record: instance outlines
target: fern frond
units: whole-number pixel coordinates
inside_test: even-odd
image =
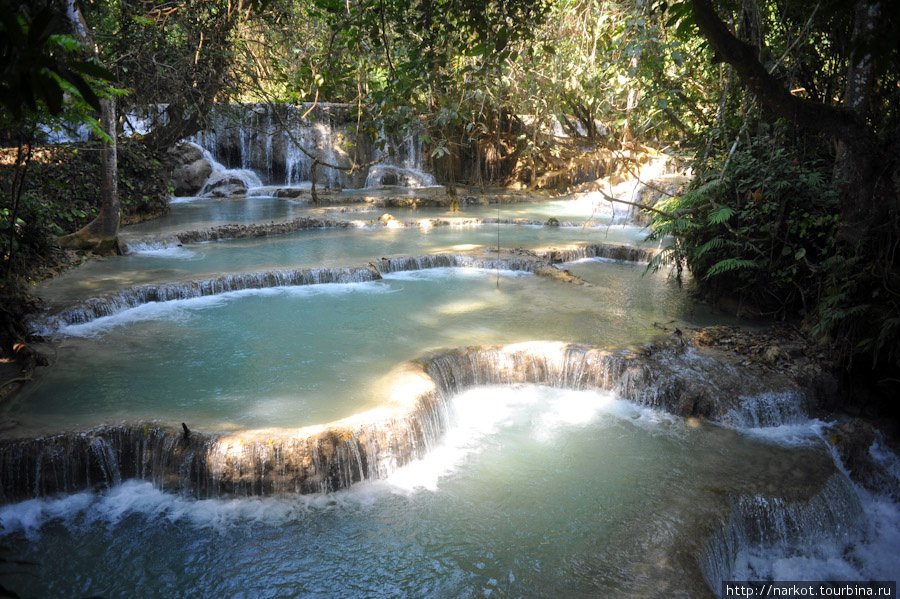
[[[728,221],[735,213],[733,209],[728,206],[721,206],[717,209],[709,213],[708,218],[709,223],[715,225],[721,224]]]
[[[725,243],[724,239],[721,237],[714,237],[707,242],[701,246],[696,250],[696,257],[701,257],[707,252],[711,250],[715,250],[724,247]]]
[[[749,269],[758,268],[757,262],[753,260],[733,258],[727,258],[716,263],[706,272],[703,278],[706,279],[728,272],[741,269]]]

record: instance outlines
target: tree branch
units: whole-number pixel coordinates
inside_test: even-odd
[[[831,135],[856,147],[877,143],[875,135],[854,112],[844,107],[823,104],[792,95],[788,89],[761,64],[753,47],[732,35],[715,11],[710,0],[692,0],[693,12],[695,21],[717,55],[732,66],[745,84],[757,97],[759,101],[779,115],[805,128]]]

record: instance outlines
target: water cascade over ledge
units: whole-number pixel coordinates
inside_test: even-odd
[[[637,350],[614,351],[564,342],[528,342],[503,346],[469,347],[443,351],[400,365],[391,373],[392,391],[385,405],[329,424],[295,429],[260,429],[226,433],[208,432],[153,422],[118,425],[36,438],[0,442],[0,501],[6,503],[84,490],[113,488],[132,478],[150,481],[159,489],[199,499],[326,493],[342,490],[362,481],[383,479],[434,450],[453,423],[453,398],[469,389],[487,386],[539,385],[572,390],[604,390],[636,404],[684,416],[713,431],[723,443],[738,432],[702,422],[733,418],[749,405],[742,418],[759,418],[760,398],[775,393],[802,411],[806,402],[802,391],[787,379],[775,375],[764,380],[677,340],[657,343]],[[772,445],[772,460],[749,460],[744,467],[750,471],[739,483],[725,482],[720,495],[706,505],[681,505],[679,497],[672,497],[672,509],[682,523],[667,534],[669,542],[648,546],[655,571],[647,575],[679,587],[677,580],[705,580],[712,588],[731,576],[737,554],[749,547],[848,536],[860,511],[855,492],[826,451]],[[698,548],[697,537],[706,541]]]
[[[589,244],[571,248],[555,249],[539,252],[523,250],[463,254],[437,254],[383,258],[364,265],[336,268],[304,268],[224,275],[213,278],[152,285],[141,285],[82,301],[39,318],[31,325],[37,334],[50,336],[64,326],[84,323],[148,303],[169,301],[216,295],[240,290],[333,283],[349,283],[373,281],[388,273],[446,267],[462,267],[522,271],[557,276],[557,269],[549,266],[585,258],[603,258],[633,262],[646,262],[656,254],[656,250],[613,244]]]
[[[220,434],[173,428],[155,423],[109,426],[88,431],[0,443],[3,502],[115,484],[132,477],[151,480],[160,487],[202,497],[331,492],[363,480],[384,478],[399,467],[423,456],[449,427],[449,407],[452,396],[473,386],[535,384],[572,389],[605,389],[635,403],[687,416],[714,418],[721,413],[739,410],[742,399],[776,391],[794,393],[796,402],[803,403],[802,393],[789,381],[772,377],[764,384],[734,368],[676,344],[642,352],[605,350],[560,342],[531,342],[506,346],[465,348],[438,353],[421,361],[404,364],[391,373],[392,391],[388,404],[327,425],[306,427],[298,430],[266,429]],[[699,370],[710,373],[705,380],[695,376]]]

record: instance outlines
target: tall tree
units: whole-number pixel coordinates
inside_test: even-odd
[[[711,168],[700,170],[692,191],[667,203],[669,214],[657,218],[658,234],[672,233],[676,239],[666,257],[691,267],[699,288],[708,295],[735,294],[761,309],[783,315],[802,314],[810,332],[826,340],[846,367],[865,365],[885,374],[880,377],[868,377],[896,387],[900,365],[900,272],[895,261],[900,239],[900,47],[900,3],[877,0],[777,0],[765,3],[706,0],[683,0],[667,5],[682,32],[696,27],[709,46],[705,55],[726,66],[740,85],[724,87],[720,108],[700,165],[710,158]],[[719,156],[712,148],[719,130],[728,132]]]
[[[101,206],[97,217],[90,223],[75,233],[59,238],[60,246],[104,254],[120,252],[118,245],[118,232],[120,221],[120,205],[118,193],[117,141],[115,99],[110,96],[100,99],[101,115],[100,121],[104,134],[101,162]],[[74,31],[91,49],[94,57],[99,60],[99,51],[91,36],[82,14],[75,0],[67,0],[67,15]]]
[[[718,15],[711,0],[692,0],[693,16],[699,28],[719,57],[730,64],[747,87],[759,101],[779,116],[802,127],[831,136],[842,145],[836,169],[846,178],[842,204],[841,232],[844,239],[853,244],[859,244],[875,228],[881,230],[886,223],[896,227],[900,209],[900,199],[896,185],[896,173],[900,163],[897,153],[897,131],[876,131],[871,125],[867,115],[872,87],[877,77],[873,52],[877,39],[897,39],[900,29],[893,19],[886,18],[884,3],[879,0],[856,0],[852,38],[844,41],[853,49],[849,56],[843,101],[836,104],[796,96],[761,63],[757,49],[733,35]],[[886,232],[896,239],[900,230]]]

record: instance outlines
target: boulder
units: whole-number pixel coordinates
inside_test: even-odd
[[[202,149],[195,144],[187,142],[181,142],[169,149],[167,157],[172,169],[172,183],[175,196],[189,196],[196,195],[203,187],[213,170],[210,162],[204,157]]]
[[[198,195],[205,197],[225,198],[243,196],[247,194],[248,188],[248,184],[246,180],[239,176],[230,174],[222,173],[221,176],[214,176],[207,181]]]
[[[178,196],[188,196],[195,195],[202,187],[212,172],[212,167],[207,159],[201,159],[186,165],[182,165],[176,168],[173,172],[172,181],[174,189],[174,194]]]
[[[873,492],[886,493],[900,498],[900,482],[871,455],[872,448],[879,440],[880,435],[872,424],[860,419],[853,419],[841,423],[833,424],[824,430],[824,435],[834,449],[852,479]]]

